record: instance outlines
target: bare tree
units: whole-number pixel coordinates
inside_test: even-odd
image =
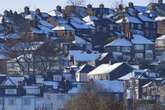
[[[65,109],[68,110],[123,110],[123,103],[121,102],[116,101],[112,98],[112,94],[109,93],[105,90],[101,88],[97,85],[92,82],[91,82],[86,86],[84,87],[78,96],[76,96],[70,100],[69,101],[65,106]]]
[[[81,6],[85,5],[85,0],[68,0],[68,4],[69,3],[74,6]]]
[[[122,4],[123,5],[120,1],[116,1],[112,2],[112,8],[114,9],[118,9],[119,5],[121,5]]]

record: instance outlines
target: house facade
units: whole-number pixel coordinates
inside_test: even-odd
[[[79,70],[75,73],[76,75],[76,81],[79,82],[88,82],[89,80],[87,74],[94,69],[94,66],[88,64],[84,64],[86,65],[81,66]]]
[[[154,43],[151,41],[147,39],[143,36],[139,35],[136,34],[131,37],[133,39],[129,40],[124,38],[118,38],[113,41],[110,43],[106,45],[105,44],[105,49],[109,52],[111,53],[113,59],[116,60],[123,61],[121,60],[127,61],[136,60],[134,61],[145,60],[152,60],[154,57]]]
[[[165,50],[165,35],[163,35],[159,37],[156,39],[155,46],[155,48],[157,55],[161,55]]]
[[[103,49],[103,47],[109,40],[113,39],[114,35],[115,37],[115,31],[116,33],[119,29],[118,25],[112,20],[110,19],[104,18],[100,18],[102,19],[96,20],[94,21],[95,29],[92,36],[93,36],[92,39],[94,48],[100,47],[100,49]],[[101,38],[102,40],[99,39]]]
[[[124,75],[132,71],[133,69],[131,66],[125,63],[115,63],[111,65],[109,64],[103,64],[99,66],[90,72],[88,73],[88,77],[89,79],[100,80],[115,80]]]
[[[142,28],[144,33],[144,35],[146,38],[152,40],[150,41],[155,41],[155,40],[157,36],[157,27],[158,29],[157,25],[156,21],[155,21],[152,19],[145,15],[139,14],[138,17],[142,22],[143,24]]]
[[[138,16],[134,16],[126,15],[128,16],[124,16],[124,18],[122,18],[116,21],[116,23],[120,25],[121,31],[124,32],[125,37],[129,39],[130,39],[133,33],[140,33],[141,34],[142,33],[143,35],[143,30],[142,26],[143,28],[143,23],[136,17]]]
[[[159,16],[155,18],[155,20],[157,24],[157,30],[158,36],[163,35],[165,34],[165,27],[164,29],[165,25],[165,17],[161,16]]]

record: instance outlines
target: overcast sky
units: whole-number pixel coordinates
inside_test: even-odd
[[[57,4],[58,5],[64,6],[69,3],[66,1],[68,0],[0,0],[0,13],[1,13],[6,9],[10,9],[18,11],[22,11],[24,6],[28,6],[32,9],[40,8],[42,11],[46,11],[47,12],[55,8]],[[105,4],[106,7],[110,7],[114,6],[115,3],[120,1],[122,0],[86,0],[86,4],[90,4],[89,3],[95,6],[97,6],[101,3]],[[155,1],[153,0],[123,0],[125,4],[130,1],[134,2],[137,5],[143,5],[143,6],[148,4],[151,1]]]

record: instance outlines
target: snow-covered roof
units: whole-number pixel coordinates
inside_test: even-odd
[[[7,79],[6,82],[5,81],[4,85],[19,85],[20,82],[24,81],[24,77],[15,77],[11,76],[13,77],[8,77],[8,81]]]
[[[135,44],[154,44],[154,43],[143,36],[141,35],[134,34],[132,39],[131,40],[132,43]]]
[[[45,81],[43,82],[45,86],[51,86],[55,89],[57,89],[59,84],[58,82],[50,81]]]
[[[0,53],[0,60],[9,60],[11,58],[9,56],[3,53]]]
[[[41,12],[41,15],[44,17],[48,17],[49,15],[49,14],[45,12]]]
[[[87,73],[94,69],[94,66],[88,64],[84,64],[84,66],[83,64],[77,72],[78,73]]]
[[[25,19],[30,20],[34,20],[35,19],[35,15],[31,14],[28,15],[27,16],[26,14]]]
[[[2,24],[3,18],[3,16],[0,16],[0,24]]]
[[[127,12],[132,16],[134,16],[136,14],[136,10],[134,8],[128,7]]]
[[[90,22],[85,23],[89,26],[91,26],[91,29],[95,29],[94,25],[95,27],[95,23],[92,21]]]
[[[126,20],[126,23],[131,23],[142,24],[142,23],[138,18],[131,16],[126,16],[123,20],[123,18],[115,22],[118,23],[123,23],[124,19]]]
[[[147,7],[145,6],[134,6],[134,7],[137,11],[141,13],[145,13],[147,9]]]
[[[59,18],[54,18],[57,22],[58,20],[58,23],[62,25],[63,24],[67,24],[67,21],[61,17],[57,17]]]
[[[0,43],[0,53],[8,53],[9,49],[9,47],[2,43]]]
[[[71,88],[68,92],[70,94],[77,94],[81,92],[81,86],[80,85],[76,85],[78,86],[76,87]]]
[[[39,20],[39,22],[40,24],[49,28],[53,28],[54,26],[48,22],[44,20]]]
[[[95,16],[87,16],[82,19],[86,22],[90,22],[96,20],[97,20],[99,19]]]
[[[76,28],[77,29],[90,29],[90,28],[87,24],[83,23],[82,24],[78,23],[71,22],[72,26]]]
[[[96,80],[94,81],[96,84],[97,85],[107,92],[123,93],[124,91],[124,83],[122,81],[114,80],[110,81],[112,80]]]
[[[124,63],[116,63],[112,65],[108,64],[103,64],[99,66],[90,72],[89,71],[88,75],[92,75],[103,74],[108,74],[117,68]]]
[[[163,35],[159,37],[158,36],[157,40],[165,40],[165,35]]]
[[[165,16],[157,16],[155,19],[155,21],[161,21],[165,20]]]
[[[93,53],[88,53],[84,51],[78,50],[70,50],[69,53],[70,56],[73,56],[76,61],[94,61],[98,58],[100,54],[99,53],[91,52]]]
[[[144,76],[145,71],[143,70],[134,70],[134,71],[127,74],[119,78],[119,80],[129,80],[133,78],[138,79],[146,79],[145,74]]]
[[[14,33],[12,34],[10,34],[6,35],[6,38],[9,39],[19,39],[20,37],[18,34]]]
[[[151,85],[152,85],[152,81],[150,81],[150,82],[142,86],[143,88],[148,87]]]
[[[11,47],[11,50],[16,51],[29,50],[35,50],[39,48],[37,47],[39,47],[45,42],[32,42],[30,43],[20,42],[16,44]]]
[[[101,60],[106,57],[109,53],[107,52],[103,53],[102,53],[99,58],[99,60]]]
[[[142,21],[149,22],[156,22],[154,20],[144,15],[139,15],[139,17]]]
[[[71,18],[70,16],[70,22],[78,23],[79,24],[83,24],[84,22],[84,21],[77,17],[72,16]]]
[[[89,44],[89,42],[78,36],[75,36],[75,41],[74,39],[73,43],[80,44]]]
[[[126,38],[118,38],[112,41],[112,42],[107,44],[106,46],[105,44],[105,47],[112,46],[126,46],[127,47],[132,46],[131,42],[130,41],[125,39]]]
[[[31,28],[32,33],[39,34],[44,34],[44,31],[40,29],[36,28]]]
[[[53,10],[47,13],[50,15],[53,16],[62,16],[64,15],[60,12],[56,10]]]
[[[38,25],[37,28],[38,26],[41,30],[42,31],[46,34],[53,32],[54,31],[49,28],[43,25]]]
[[[71,26],[67,25],[59,25],[61,26],[57,26],[51,30],[58,31],[63,30],[74,31],[74,30]]]
[[[78,29],[90,29],[90,25],[89,27],[84,21],[77,17],[70,17],[70,22],[72,26]]]

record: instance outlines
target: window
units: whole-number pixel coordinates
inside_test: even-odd
[[[16,104],[16,102],[15,98],[9,98],[8,101],[8,105],[12,106]]]
[[[115,59],[119,59],[118,58],[122,57],[122,53],[120,52],[113,52],[112,55],[113,53],[113,58]]]
[[[54,75],[53,77],[54,81],[61,81],[62,77],[61,75]],[[73,59],[72,61],[74,61]]]
[[[152,48],[152,46],[150,45],[145,45],[145,50],[151,50]]]
[[[34,95],[40,94],[40,88],[26,88],[26,93],[29,94],[34,94],[32,95],[36,94]]]
[[[60,100],[65,100],[65,95],[63,94],[57,94],[57,99]]]
[[[146,51],[145,55],[145,59],[150,60],[154,59],[153,58],[153,52],[151,50],[147,50],[149,51]]]
[[[113,30],[114,27],[112,26],[114,25],[110,25],[110,30]]]
[[[145,24],[146,27],[149,27],[149,23],[147,21]]]
[[[118,51],[120,51],[120,47],[118,45],[116,48],[116,51],[120,52]]]
[[[142,30],[140,29],[142,29],[142,25],[140,24],[137,25],[138,29]]]
[[[106,33],[107,32],[107,28],[105,27],[104,26],[102,30],[104,30],[102,31]]]
[[[5,93],[9,95],[10,94],[17,94],[17,90],[15,89],[7,89],[6,88]]]
[[[150,36],[150,31],[149,30],[145,30],[145,32],[146,36]]]
[[[101,27],[102,26],[97,26],[97,32],[100,32],[102,30]]]
[[[31,103],[31,102],[30,98],[23,98],[23,105],[29,106]]]
[[[130,52],[131,50],[131,48],[129,47],[122,47],[122,52]]]
[[[156,23],[153,23],[153,27],[155,30],[156,26]]]
[[[134,24],[131,24],[131,28],[133,29],[135,27]]]
[[[136,50],[144,50],[144,45],[135,45],[134,48]]]
[[[135,53],[135,58],[139,58],[137,59],[141,58],[139,59],[143,58],[143,53]]]

